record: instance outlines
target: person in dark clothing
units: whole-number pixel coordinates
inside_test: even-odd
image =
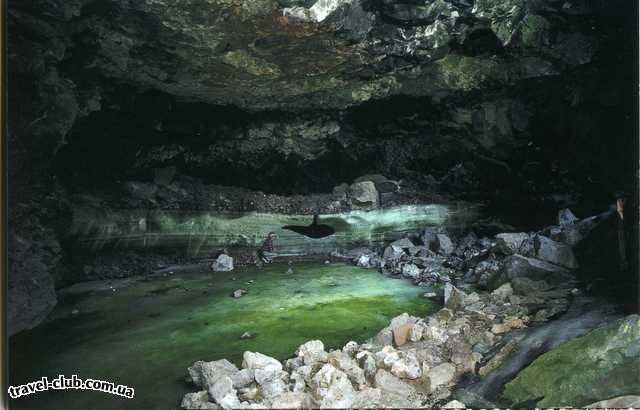
[[[261,247],[258,251],[258,256],[260,260],[264,263],[272,263],[272,258],[265,253],[274,253],[274,241],[277,236],[274,232],[269,232],[266,238],[263,242]]]

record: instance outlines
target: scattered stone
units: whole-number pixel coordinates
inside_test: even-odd
[[[303,359],[304,364],[309,365],[319,362],[327,362],[327,353],[324,349],[324,344],[319,340],[313,340],[305,343],[298,348],[296,354]]]
[[[510,318],[505,318],[503,322],[499,324],[494,324],[490,330],[495,334],[500,334],[505,333],[513,329],[518,329],[526,326],[522,318],[514,317],[508,317]]]
[[[395,361],[392,365],[390,370],[392,374],[400,378],[409,379],[417,379],[421,377],[422,373],[420,365],[414,353],[409,352],[405,352],[401,355],[400,359]]]
[[[256,333],[254,332],[246,331],[248,332],[244,332],[240,337],[240,339],[252,339],[256,337]]]
[[[407,249],[407,250],[414,247],[415,246],[413,242],[410,239],[406,238],[402,238],[391,243],[390,246],[402,249]]]
[[[375,358],[371,353],[367,351],[362,351],[364,352],[360,352],[356,355],[356,359],[362,369],[364,370],[365,376],[367,379],[372,380],[375,376],[377,370]]]
[[[445,234],[438,234],[436,235],[437,245],[439,253],[446,255],[450,255],[454,250],[455,249],[453,243],[449,237]]]
[[[423,297],[428,298],[436,298],[437,296],[438,295],[434,292],[428,292],[423,294]]]
[[[223,253],[218,256],[216,260],[212,263],[211,268],[214,272],[225,272],[234,270],[233,258]]]
[[[411,329],[409,335],[409,340],[412,342],[416,342],[422,339],[423,332],[424,328],[421,324],[415,324],[411,326]]]
[[[466,294],[455,287],[449,283],[447,283],[444,288],[444,298],[445,306],[453,311],[457,310],[463,306],[465,302],[465,298]]]
[[[285,392],[274,399],[271,403],[271,408],[276,409],[308,409],[316,407],[313,399],[310,394],[301,392]]]
[[[258,369],[263,370],[274,371],[278,372],[282,371],[282,364],[277,360],[273,358],[258,352],[245,351],[243,355],[243,360],[242,367],[246,369]]]
[[[466,409],[466,405],[465,404],[461,402],[456,400],[452,400],[444,405],[443,407],[442,405],[442,409]]]
[[[185,394],[181,402],[181,408],[187,410],[219,410],[220,406],[213,402],[209,401],[209,394],[205,390],[197,392]]]
[[[78,309],[73,309],[71,312],[72,315],[78,315],[80,312],[80,310]]]
[[[412,263],[409,263],[402,266],[402,275],[406,277],[415,279],[418,278],[421,272],[421,269],[416,266],[416,265]]]
[[[450,363],[443,363],[431,369],[430,369],[426,376],[425,383],[428,387],[428,391],[432,392],[442,386],[446,386],[452,382],[454,378],[456,370],[456,366]]]
[[[233,387],[237,389],[245,388],[250,385],[255,381],[255,369],[242,369],[237,372],[232,374],[229,376],[233,383]]]
[[[237,289],[232,293],[232,297],[235,298],[239,298],[243,296],[243,295],[247,293],[247,290],[243,289]]]
[[[311,382],[311,387],[316,398],[319,399],[321,408],[351,408],[355,398],[355,391],[346,374],[330,364],[326,364],[316,373]]]
[[[524,233],[503,233],[496,235],[496,245],[499,250],[506,255],[517,254],[525,256],[533,256],[533,241],[531,237],[528,233]]]
[[[434,317],[438,320],[443,322],[447,322],[452,319],[453,315],[453,313],[451,309],[447,308],[443,308],[434,314]]]
[[[376,373],[374,382],[375,386],[383,392],[384,395],[384,392],[392,394],[407,397],[415,394],[416,390],[410,385],[404,382],[384,369],[379,369]]]
[[[366,384],[365,373],[357,364],[355,360],[351,358],[348,354],[341,351],[332,351],[328,356],[329,363],[338,369],[342,370],[348,377],[351,382],[357,386],[362,386]]]
[[[233,381],[228,377],[226,376],[221,378],[212,385],[209,386],[207,391],[210,397],[214,399],[216,403],[226,410],[237,408],[240,406],[240,402],[237,396],[237,392],[233,387]]]
[[[535,256],[539,259],[570,269],[575,269],[579,267],[576,259],[570,246],[559,242],[554,241],[551,239],[541,235],[537,235],[534,240],[535,252]]]

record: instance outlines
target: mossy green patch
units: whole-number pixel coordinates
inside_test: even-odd
[[[72,374],[120,383],[136,388],[134,400],[122,399],[102,393],[83,391],[51,391],[11,402],[15,408],[176,408],[183,394],[194,389],[184,382],[187,367],[197,360],[214,360],[226,358],[240,365],[243,351],[259,351],[282,360],[291,356],[299,345],[310,339],[322,339],[327,349],[340,347],[350,340],[363,341],[375,335],[391,318],[404,312],[424,317],[436,308],[432,302],[420,296],[424,290],[406,281],[388,278],[373,270],[367,270],[344,264],[292,264],[290,273],[286,264],[275,264],[260,270],[250,268],[224,273],[205,272],[178,274],[155,280],[137,282],[128,288],[98,292],[61,303],[57,310],[79,309],[80,314],[57,320],[34,330],[20,334],[12,339],[10,368],[12,384],[20,384],[41,378]],[[248,294],[236,300],[229,295],[238,288],[246,289]],[[239,337],[245,331],[256,332],[256,338],[243,340]]]
[[[640,394],[640,316],[633,315],[597,329],[584,336],[576,338],[541,356],[525,369],[513,380],[506,385],[501,398],[515,405],[519,403],[536,401],[536,407],[563,407],[568,406],[581,407],[597,401],[623,395]]]

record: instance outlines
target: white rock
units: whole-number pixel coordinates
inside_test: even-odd
[[[224,254],[220,254],[214,262],[212,263],[211,268],[214,271],[219,272],[223,272],[230,271],[234,269],[233,258],[228,255]]]
[[[342,370],[348,377],[351,382],[357,386],[361,386],[366,384],[365,376],[364,372],[349,355],[341,351],[334,351],[328,354],[328,362],[338,369]]]
[[[358,343],[354,341],[350,341],[343,347],[342,351],[346,353],[351,357],[353,357],[358,351],[358,347],[359,349]]]
[[[362,409],[369,409],[380,408],[382,397],[382,393],[380,389],[376,388],[366,388],[358,392],[357,391],[353,404],[353,408]]]
[[[276,371],[282,371],[282,364],[274,358],[270,357],[258,352],[245,351],[243,355],[243,360],[242,367],[248,369],[256,369]]]
[[[491,294],[491,295],[501,300],[505,300],[510,296],[514,294],[513,289],[510,283],[506,283],[495,289]]]
[[[325,352],[323,343],[319,340],[313,340],[307,342],[300,346],[297,350],[297,356],[302,358],[305,364],[308,365],[318,362],[327,362],[327,353]]]
[[[287,391],[287,385],[282,379],[280,374],[273,374],[273,377],[264,379],[262,381],[259,385],[261,394],[265,399],[273,399],[279,396]]]
[[[187,410],[217,410],[221,408],[214,402],[209,401],[209,396],[206,390],[193,393],[187,393],[183,398],[181,404],[181,408]]]
[[[420,378],[422,374],[420,365],[414,353],[407,352],[403,352],[401,358],[393,363],[391,367],[391,373],[399,378],[414,379]]]
[[[225,376],[219,379],[212,385],[208,386],[208,391],[209,397],[214,399],[216,403],[226,410],[239,407],[240,403],[238,399],[236,390],[234,389],[232,380],[229,377]]]

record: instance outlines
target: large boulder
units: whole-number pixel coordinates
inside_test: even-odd
[[[348,194],[351,203],[354,208],[375,208],[378,204],[378,193],[374,183],[370,181],[363,181],[352,184],[349,189]]]
[[[522,371],[510,382],[506,384],[502,397],[506,403],[512,403],[516,408],[520,402],[530,407],[583,407],[604,397],[613,397],[631,394],[638,391],[638,369],[640,369],[640,315],[634,314],[596,329],[583,336],[575,338],[540,356]]]
[[[278,372],[282,370],[282,364],[277,360],[273,358],[258,352],[245,351],[243,355],[243,361],[242,365],[244,369],[249,369],[271,371],[276,371]]]
[[[534,239],[535,256],[539,259],[570,269],[574,269],[578,268],[578,263],[570,246],[563,243],[557,242],[551,239],[541,235],[537,235]]]
[[[516,254],[508,257],[504,260],[500,274],[495,277],[490,287],[495,289],[502,284],[515,279],[523,277],[533,280],[544,280],[549,283],[562,283],[567,282],[571,278],[568,270],[563,267],[533,258],[526,257]]]

